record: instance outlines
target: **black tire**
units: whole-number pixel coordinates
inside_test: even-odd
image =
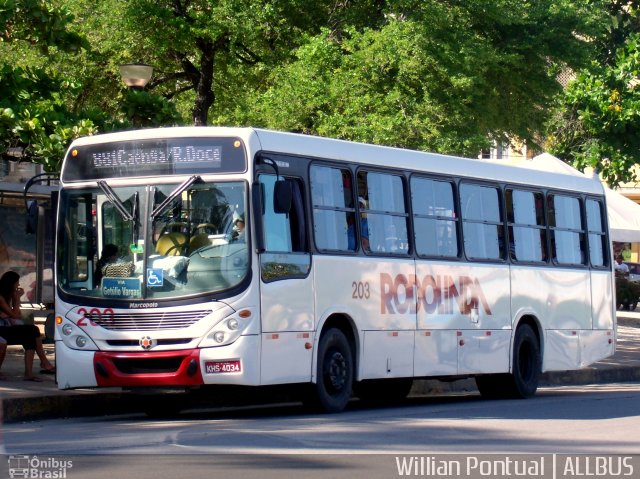
[[[393,378],[391,379],[365,380],[355,383],[354,388],[354,394],[363,401],[372,404],[386,404],[398,402],[404,400],[408,395],[413,385],[413,378]]]
[[[476,376],[475,379],[476,385],[482,397],[489,399],[497,399],[506,397],[505,394],[505,387],[509,382],[509,374],[485,374],[487,375]]]
[[[512,371],[510,376],[513,382],[512,397],[519,398],[528,398],[534,396],[537,389],[539,377],[541,369],[541,358],[540,347],[538,339],[532,328],[528,324],[524,324],[517,328],[514,341]]]
[[[483,397],[492,398],[515,398],[522,399],[534,396],[538,386],[539,377],[541,370],[541,357],[539,341],[531,326],[524,324],[517,328],[514,339],[512,367],[512,372],[508,374],[494,374],[478,376],[475,378],[478,389]]]
[[[354,361],[351,346],[345,334],[337,328],[331,328],[322,334],[319,342],[316,381],[312,388],[311,396],[306,403],[312,407],[328,413],[336,413],[342,411],[346,406],[352,395],[354,372]]]

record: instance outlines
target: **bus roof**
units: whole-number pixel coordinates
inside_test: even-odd
[[[180,137],[234,136],[243,140],[254,153],[258,150],[271,152],[378,166],[476,179],[484,179],[516,184],[523,184],[592,194],[603,195],[604,191],[601,182],[580,173],[542,171],[523,165],[515,165],[497,161],[473,159],[355,142],[308,135],[244,127],[240,128],[228,127],[171,127],[141,130],[136,130],[85,137],[75,140],[72,146],[78,146],[103,142]]]

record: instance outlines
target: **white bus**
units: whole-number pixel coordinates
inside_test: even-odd
[[[247,385],[305,384],[317,406],[331,412],[343,410],[353,393],[363,399],[398,398],[407,395],[415,378],[474,377],[483,396],[531,397],[536,391],[540,372],[577,369],[614,354],[616,333],[612,265],[603,188],[596,180],[502,164],[260,129],[201,127],[132,131],[78,139],[71,145],[62,167],[56,260],[56,341],[57,381],[60,388],[110,387],[196,387],[204,385]]]

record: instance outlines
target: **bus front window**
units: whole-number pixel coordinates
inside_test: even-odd
[[[249,247],[240,229],[244,221],[247,191],[245,182],[206,183],[197,181],[182,190],[178,184],[169,184],[150,187],[112,187],[108,193],[103,188],[63,191],[61,198],[61,220],[65,226],[60,232],[58,272],[60,289],[70,294],[123,300],[168,299],[207,293],[221,293],[237,285],[246,277],[248,270]],[[71,228],[80,222],[82,228]],[[79,230],[87,239],[83,242]]]

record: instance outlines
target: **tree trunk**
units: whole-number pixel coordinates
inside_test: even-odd
[[[209,108],[212,106],[215,100],[215,96],[212,88],[214,71],[215,45],[210,41],[200,39],[197,43],[201,53],[198,83],[194,85],[196,93],[196,97],[193,112],[193,121],[195,126],[207,126]]]

